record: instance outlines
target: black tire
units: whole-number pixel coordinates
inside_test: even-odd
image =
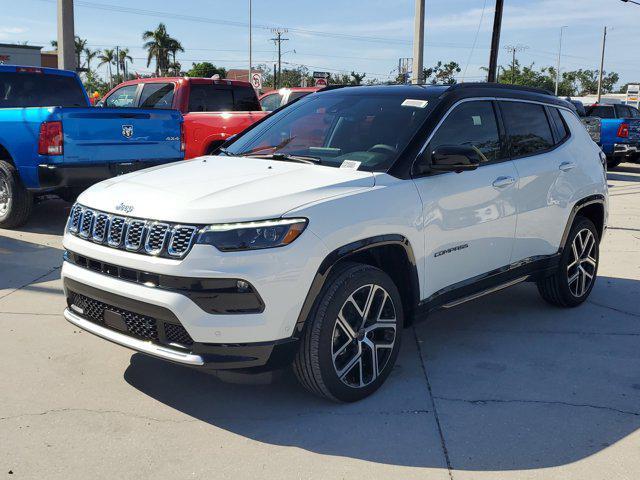
[[[563,250],[558,268],[554,274],[541,280],[537,284],[540,294],[547,302],[560,307],[576,307],[587,299],[596,281],[599,258],[599,237],[595,225],[588,218],[577,216],[567,239],[566,245]],[[590,232],[592,245],[588,247],[589,259],[585,259],[575,262],[576,253],[572,245],[577,241],[580,246],[580,240],[576,240],[579,234],[583,240],[588,235],[586,231]],[[583,281],[588,282],[588,286],[584,287]],[[578,255],[582,258],[582,252],[577,251]],[[579,268],[583,269],[587,273],[582,273]],[[595,260],[594,265],[590,264]],[[578,275],[577,280],[574,275]]]
[[[607,169],[610,170],[617,168],[623,161],[624,160],[618,157],[614,157],[612,158],[607,158]]]
[[[314,308],[307,319],[299,349],[293,363],[293,369],[300,383],[309,391],[321,397],[337,402],[354,402],[369,396],[382,385],[392,370],[400,348],[401,330],[404,320],[400,294],[396,286],[389,276],[380,269],[368,265],[348,262],[343,264],[330,276],[318,297]],[[373,313],[363,320],[359,310],[366,310],[362,298],[366,302],[371,294],[369,311]],[[340,312],[355,335],[350,335],[338,320]],[[375,368],[376,362],[385,364],[380,368]],[[339,368],[345,372],[341,378],[338,374]],[[350,369],[351,360],[356,361]],[[356,360],[360,351],[360,360]]]
[[[33,199],[31,194],[26,190],[21,181],[15,167],[10,163],[4,160],[0,160],[0,228],[14,228],[20,226],[26,222],[30,215],[33,204]]]

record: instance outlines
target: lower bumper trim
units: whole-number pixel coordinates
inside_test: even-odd
[[[192,366],[202,366],[206,363],[201,356],[172,349],[126,335],[113,330],[108,329],[84,319],[69,309],[64,310],[64,316],[66,320],[82,329],[119,345],[141,352],[166,360]]]

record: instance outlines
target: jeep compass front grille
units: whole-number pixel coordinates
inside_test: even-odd
[[[160,256],[179,259],[184,257],[189,252],[201,226],[174,224],[114,215],[91,209],[76,204],[72,207],[68,222],[68,231],[73,235],[89,241],[122,250],[155,256]]]

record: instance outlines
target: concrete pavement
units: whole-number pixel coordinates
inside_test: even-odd
[[[31,223],[19,231],[0,230],[0,379],[0,474],[8,478],[248,478],[557,479],[637,479],[640,475],[640,183],[640,165],[625,164],[609,174],[611,199],[610,228],[602,246],[599,279],[587,304],[572,310],[555,309],[541,301],[534,286],[527,283],[433,315],[425,322],[405,331],[399,363],[387,382],[373,397],[354,405],[336,405],[319,400],[301,390],[290,376],[282,375],[265,384],[224,383],[217,378],[134,353],[84,333],[64,321],[59,268],[62,256],[60,236],[69,205],[55,200],[40,204]]]

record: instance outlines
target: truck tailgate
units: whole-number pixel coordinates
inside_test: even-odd
[[[631,119],[624,119],[629,125],[629,140],[631,143],[640,144],[640,119],[635,118]]]
[[[157,160],[161,161],[178,160],[184,157],[180,149],[182,116],[177,110],[113,108],[64,108],[59,111],[62,118],[64,137],[64,162],[68,164],[78,163],[99,163],[122,162],[141,160],[152,161]]]

